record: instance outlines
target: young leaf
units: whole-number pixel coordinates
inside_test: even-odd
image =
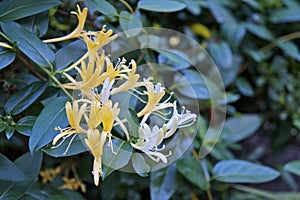
[[[6,157],[2,154],[0,152],[0,180],[7,181],[15,181],[15,182],[19,181],[23,181],[27,178],[26,177],[22,171],[13,163]]]
[[[32,155],[29,153],[27,153],[20,157],[14,162],[17,167],[22,170],[22,172],[26,175],[26,179],[25,181],[17,182],[0,182],[0,199],[12,199],[10,200],[16,199],[20,199],[28,189],[30,189],[32,186],[36,181],[41,165],[43,156],[42,152],[37,152]]]
[[[214,165],[213,172],[214,176],[216,180],[223,182],[230,183],[261,183],[270,181],[276,179],[280,174],[279,172],[269,167],[256,164],[247,161],[241,160],[226,160],[218,162],[215,166]]]
[[[138,3],[138,8],[141,9],[150,11],[155,12],[172,12],[179,11],[185,8],[186,6],[185,4],[177,1],[167,0],[162,1],[160,0],[140,0]]]
[[[8,100],[4,106],[5,111],[14,115],[18,114],[25,110],[27,108],[44,92],[48,85],[48,83],[42,82],[35,82],[30,85],[24,88],[11,96]]]
[[[48,10],[53,7],[60,4],[62,3],[58,0],[42,0],[44,1],[38,0],[21,0],[23,1],[17,0],[8,0],[0,3],[0,21],[11,21],[39,13],[43,11]]]
[[[7,22],[5,23],[1,23],[1,28],[2,26],[3,31],[12,41],[17,43],[18,48],[26,55],[37,64],[44,67],[51,67],[55,57],[53,51],[49,48],[47,44],[43,43],[36,35],[30,32],[19,24],[14,22]]]
[[[68,99],[64,97],[60,97],[48,104],[42,111],[37,118],[33,127],[29,141],[29,148],[31,152],[33,152],[41,148],[50,142],[59,132],[54,129],[58,126],[65,127],[68,125],[68,122],[65,110],[65,104]]]
[[[36,116],[26,116],[22,118],[17,122],[17,123],[15,127],[18,132],[24,135],[29,136],[31,132],[33,126],[36,119]]]
[[[288,172],[292,173],[298,176],[300,176],[300,160],[295,160],[290,162],[286,164],[285,164],[283,169]]]

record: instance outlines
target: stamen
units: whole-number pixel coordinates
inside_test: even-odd
[[[73,142],[74,138],[78,135],[76,134],[74,134],[74,135],[71,139],[64,153],[63,154],[63,155],[67,155],[66,154],[70,147],[72,142]]]

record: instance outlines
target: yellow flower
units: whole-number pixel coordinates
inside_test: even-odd
[[[165,94],[164,87],[162,87],[160,83],[158,83],[154,86],[153,87],[153,83],[149,81],[145,81],[146,87],[147,88],[147,92],[143,92],[148,95],[148,100],[146,106],[136,115],[139,117],[143,116],[150,113],[154,111],[154,109],[156,106],[160,101],[164,95]]]
[[[91,104],[89,117],[88,122],[88,128],[91,129],[96,129],[98,127],[102,120],[102,118],[100,110],[100,102],[96,99],[94,99]]]
[[[68,89],[77,90],[81,90],[83,93],[88,94],[90,90],[95,88],[100,85],[99,84],[99,79],[102,75],[101,76],[103,69],[103,64],[105,59],[104,54],[100,54],[95,57],[95,60],[89,61],[87,65],[83,60],[81,63],[81,68],[77,67],[75,67],[79,74],[81,79],[80,81],[77,81],[71,76],[66,73],[63,74],[68,78],[71,83],[64,84],[64,87]]]
[[[120,110],[118,107],[118,103],[115,103],[113,107],[112,106],[112,101],[110,100],[108,100],[107,103],[103,104],[102,107],[101,111],[103,127],[103,132],[105,132],[110,133],[112,129],[114,122],[118,115]]]
[[[51,43],[63,41],[74,38],[77,38],[81,36],[81,34],[82,34],[86,19],[88,10],[87,8],[84,8],[82,12],[78,4],[77,6],[78,12],[76,12],[72,11],[71,14],[75,14],[77,16],[78,20],[78,24],[75,30],[69,34],[65,36],[57,38],[50,39],[44,40],[42,41],[46,43]]]
[[[120,92],[127,91],[136,87],[140,86],[141,85],[137,82],[140,76],[139,74],[135,74],[136,70],[136,64],[134,60],[133,61],[132,59],[130,64],[132,67],[131,71],[129,71],[125,77],[126,81],[118,87],[113,89],[112,89],[111,93],[112,95]]]
[[[64,176],[63,178],[62,176],[63,181],[66,183],[64,184],[59,188],[62,189],[77,190],[78,190],[80,187],[83,193],[87,192],[86,191],[86,187],[85,184],[84,184],[80,181],[75,178],[69,178]]]
[[[84,104],[79,108],[78,102],[77,101],[73,101],[73,108],[70,102],[67,102],[65,106],[66,108],[67,117],[70,125],[71,126],[63,129],[59,128],[60,132],[53,140],[52,144],[55,145],[59,139],[63,138],[62,142],[67,138],[72,135],[75,134],[73,138],[72,138],[73,140],[77,133],[86,133],[86,130],[83,129],[80,125],[80,124],[82,117],[86,110],[87,105],[86,103]],[[68,147],[65,153],[66,153],[69,147],[68,145]],[[71,144],[72,140],[71,140],[69,145]]]
[[[97,187],[99,184],[99,178],[102,174],[102,168],[101,157],[103,153],[103,147],[106,141],[107,133],[105,132],[100,133],[98,129],[89,129],[87,133],[87,138],[85,139],[85,143],[92,153],[94,157],[93,172],[94,178],[94,182]]]

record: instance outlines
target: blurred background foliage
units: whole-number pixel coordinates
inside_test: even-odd
[[[0,199],[170,199],[300,199],[299,191],[300,179],[299,133],[300,127],[300,73],[299,68],[300,54],[299,50],[300,26],[300,3],[296,0],[121,0],[86,0],[82,1],[70,0],[1,0],[0,5],[0,41],[13,47],[11,49],[0,47],[0,132]],[[198,41],[209,53],[221,72],[226,87],[227,103],[227,117],[221,137],[214,149],[207,157],[200,159],[198,153],[210,116],[209,103],[200,96],[199,101],[202,116],[198,116],[199,129],[194,144],[181,160],[162,170],[153,172],[143,178],[138,175],[115,171],[104,179],[99,187],[95,187],[91,179],[90,168],[93,159],[85,152],[72,157],[53,158],[62,152],[54,152],[44,147],[55,133],[48,124],[66,124],[63,107],[66,98],[55,78],[63,82],[65,78],[58,72],[84,54],[85,48],[80,41],[66,42],[48,46],[40,40],[66,35],[76,27],[77,18],[69,12],[76,9],[76,4],[89,7],[86,30],[100,30],[104,24],[117,33],[134,28],[149,27],[159,27],[171,29],[181,32]],[[142,59],[157,63],[164,63],[187,69],[169,54],[145,52]],[[69,154],[82,153],[80,140]],[[51,119],[51,113],[60,113],[59,117]]]

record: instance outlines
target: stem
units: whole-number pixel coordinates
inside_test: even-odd
[[[37,76],[37,77],[43,81],[45,81],[48,79],[46,78],[35,70],[33,66],[23,57],[19,54],[17,54],[17,56],[25,65],[29,70],[30,71]]]
[[[126,1],[127,0],[119,0],[120,2],[126,6],[131,13],[132,14],[134,14],[134,10],[133,9]]]
[[[51,79],[55,81],[60,87],[67,96],[72,100],[73,100],[73,98],[71,94],[67,91],[59,81],[59,79],[58,81],[54,75],[49,75]]]

